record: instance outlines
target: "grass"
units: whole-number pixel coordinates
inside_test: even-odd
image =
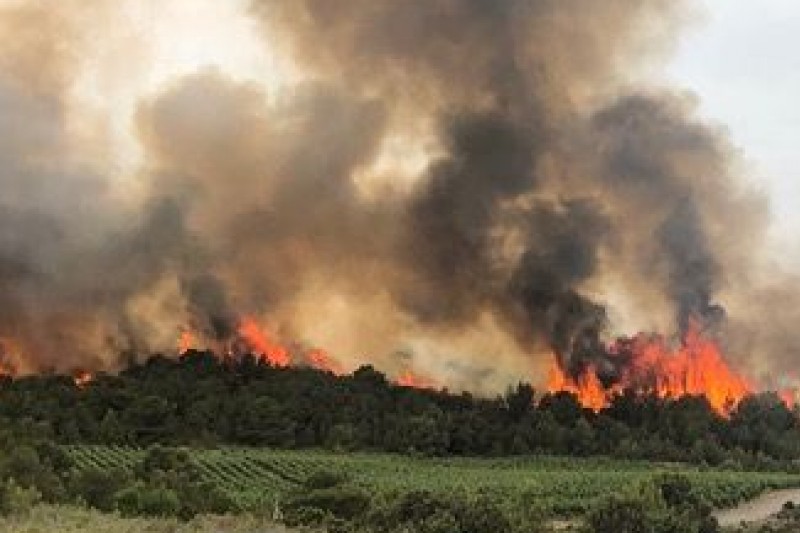
[[[192,450],[193,456],[205,477],[222,487],[246,510],[262,512],[271,509],[310,473],[320,470],[340,472],[373,494],[387,494],[418,490],[428,490],[439,493],[482,494],[510,505],[534,506],[551,515],[572,516],[581,514],[598,499],[610,493],[630,489],[664,471],[685,473],[705,499],[717,507],[730,506],[770,489],[800,486],[800,476],[784,473],[746,472],[697,468],[684,465],[606,459],[546,458],[473,459],[467,458],[429,459],[382,454],[344,453],[237,448]],[[143,451],[130,448],[98,446],[72,446],[67,449],[80,468],[95,466],[106,468],[113,466],[130,467],[143,455]]]
[[[157,519],[124,519],[112,514],[107,514],[75,507],[39,505],[35,507],[29,512],[5,518],[0,517],[0,530],[4,533],[224,533],[289,533],[290,530],[269,521],[248,516],[222,517],[201,517],[191,521],[182,523],[175,520]]]

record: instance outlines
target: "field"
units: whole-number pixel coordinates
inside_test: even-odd
[[[223,487],[245,510],[262,511],[271,509],[309,474],[323,470],[343,473],[375,495],[423,489],[441,493],[481,493],[499,501],[537,507],[548,515],[569,516],[580,514],[597,499],[610,493],[630,488],[662,472],[680,472],[688,476],[704,498],[716,507],[731,506],[769,489],[800,486],[800,475],[707,469],[679,465],[605,459],[583,459],[550,457],[515,459],[428,459],[379,454],[342,454],[314,451],[283,451],[263,449],[223,448],[191,451],[205,478]],[[131,467],[145,452],[132,448],[97,446],[71,446],[66,449],[79,467]]]

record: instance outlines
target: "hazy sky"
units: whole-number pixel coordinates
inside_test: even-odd
[[[702,0],[706,7],[706,21],[684,33],[678,53],[669,68],[669,76],[700,95],[703,114],[728,126],[732,137],[752,166],[754,179],[764,184],[773,202],[776,219],[776,229],[781,240],[792,248],[785,251],[793,255],[798,254],[800,246],[800,152],[798,145],[800,124],[800,2],[793,0]]]

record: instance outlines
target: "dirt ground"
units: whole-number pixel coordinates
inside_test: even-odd
[[[766,493],[752,500],[745,502],[734,508],[716,511],[714,514],[723,527],[735,526],[743,522],[759,522],[767,519],[780,511],[785,502],[790,501],[796,503],[800,503],[800,489],[785,489]]]

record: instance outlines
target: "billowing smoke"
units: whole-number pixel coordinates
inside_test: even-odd
[[[387,367],[407,364],[408,354],[429,372],[452,384],[482,388],[521,378],[513,371],[554,352],[567,373],[608,367],[605,340],[631,326],[617,317],[635,315],[635,327],[667,329],[680,338],[692,321],[722,337],[731,323],[744,332],[762,319],[733,305],[762,290],[753,272],[762,269],[756,253],[767,220],[763,201],[736,178],[736,155],[721,132],[696,118],[689,95],[645,85],[636,72],[668,47],[685,6],[673,0],[437,0],[398,2],[303,0],[252,0],[247,13],[263,33],[263,46],[277,50],[295,65],[297,79],[276,92],[207,67],[140,98],[133,123],[142,162],[133,179],[116,176],[97,160],[102,135],[88,135],[76,122],[71,92],[82,71],[81,49],[98,20],[113,16],[114,5],[88,8],[67,2],[56,11],[18,4],[0,10],[2,38],[28,44],[0,50],[0,316],[2,356],[25,371],[116,366],[122,353],[174,352],[178,332],[189,328],[211,347],[232,339],[243,316],[257,316],[282,338],[326,347],[343,362],[371,361]],[[26,30],[20,19],[55,25],[52,32]],[[755,347],[750,335],[749,353],[768,352],[775,336]],[[729,343],[742,348],[742,339],[730,334]],[[511,358],[508,371],[492,367]]]

